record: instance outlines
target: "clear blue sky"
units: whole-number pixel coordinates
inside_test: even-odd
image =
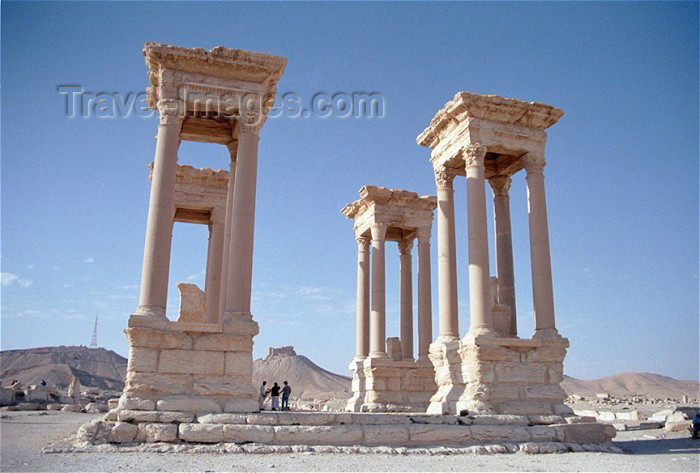
[[[386,101],[385,118],[280,118],[268,121],[261,134],[252,311],[262,330],[255,340],[255,357],[264,356],[268,346],[291,345],[327,369],[346,374],[354,352],[356,244],[351,225],[339,212],[365,183],[435,194],[429,151],[414,142],[438,110],[460,90],[550,103],[565,110],[565,116],[549,131],[546,176],[557,324],[572,344],[564,366],[568,375],[588,379],[625,371],[645,371],[698,380],[698,3],[305,3],[2,3],[2,8],[2,337],[2,349],[90,343],[95,314],[99,312],[99,345],[127,355],[127,345],[122,331],[137,303],[149,190],[147,165],[154,158],[156,118],[67,118],[58,85],[73,84],[93,92],[140,93],[148,84],[141,50],[145,41],[208,49],[218,45],[280,55],[290,60],[278,91],[296,93],[307,103],[316,92],[380,92]],[[529,337],[533,330],[525,178],[518,174],[511,190],[519,333]],[[202,226],[175,224],[168,313],[174,320],[178,306],[177,282],[203,283],[207,234]],[[469,326],[465,186],[463,178],[456,183],[460,318],[462,335]],[[227,166],[227,150],[223,146],[182,143],[179,163],[220,169]],[[391,244],[387,252],[387,336],[398,336],[398,250]]]

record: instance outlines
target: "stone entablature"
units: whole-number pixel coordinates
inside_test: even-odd
[[[429,126],[417,138],[418,144],[432,149],[431,160],[435,169],[443,169],[454,175],[466,176],[464,148],[470,143],[479,143],[488,147],[487,152],[484,158],[484,172],[486,180],[496,176],[509,176],[524,168],[524,163],[520,158],[529,153],[543,157],[546,140],[545,129],[556,123],[563,113],[560,109],[542,103],[528,102],[491,95],[478,95],[465,92],[460,92],[437,113]]]
[[[437,204],[435,196],[426,196],[420,197],[417,193],[403,190],[397,190],[374,186],[364,186],[359,190],[360,199],[344,207],[341,211],[346,217],[354,219],[355,223],[354,227],[356,236],[371,237],[371,225],[376,224],[387,225],[386,241],[399,241],[411,238],[419,228],[432,228],[433,212]]]
[[[189,111],[198,111],[196,101],[200,101],[199,105],[205,104],[207,99],[218,99],[226,102],[226,110],[222,115],[239,115],[239,103],[246,96],[259,96],[262,107],[256,111],[264,115],[273,104],[276,85],[285,68],[287,60],[282,57],[236,49],[216,47],[208,51],[201,48],[184,48],[155,43],[147,43],[142,51],[150,71],[148,75],[151,85],[148,90],[149,104],[155,108],[162,100],[174,105],[177,100]]]

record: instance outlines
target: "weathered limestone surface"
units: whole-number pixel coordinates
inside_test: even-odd
[[[432,401],[428,412],[433,414],[466,411],[472,413],[494,413],[514,415],[556,415],[568,412],[563,403],[566,395],[559,385],[563,379],[562,366],[569,340],[561,338],[526,340],[506,338],[482,338],[474,340],[464,339],[451,345],[436,343],[431,346],[431,359],[435,367],[438,390]]]
[[[366,185],[360,191],[360,199],[344,207],[341,211],[346,217],[354,219],[355,236],[358,243],[358,270],[356,356],[350,365],[353,375],[353,395],[345,409],[352,412],[399,410],[424,411],[435,387],[428,361],[428,349],[432,336],[430,293],[430,261],[429,242],[434,210],[438,204],[435,196],[419,197],[417,193]],[[385,262],[385,241],[398,242],[400,257],[400,337],[386,337]],[[418,354],[414,357],[413,342],[413,319],[412,246],[418,239]]]
[[[398,361],[390,358],[376,358],[366,357],[363,362],[354,362],[350,365],[353,370],[353,379],[354,395],[345,409],[352,412],[374,412],[397,411],[425,412],[431,397],[436,388],[433,369],[430,363],[425,361],[402,360]]]
[[[555,124],[563,114],[561,110],[545,104],[509,99],[493,95],[477,95],[461,91],[435,115],[430,124],[417,139],[418,144],[431,149],[431,160],[442,205],[439,209],[440,307],[440,337],[431,345],[430,358],[435,367],[438,389],[431,401],[429,413],[492,413],[522,415],[556,415],[568,413],[563,403],[565,396],[559,385],[563,377],[563,361],[569,342],[558,334],[555,324],[547,216],[544,188],[546,129]],[[531,341],[517,338],[509,191],[513,175],[524,169],[526,173],[535,332]],[[467,200],[470,324],[469,331],[462,340],[457,337],[456,295],[453,182],[455,176],[466,176]],[[493,191],[496,246],[497,277],[492,277],[490,271],[485,194],[486,180]]]
[[[459,447],[477,445],[518,444],[531,444],[530,453],[551,448],[551,443],[590,444],[606,444],[615,434],[614,428],[601,424],[587,423],[528,425],[525,417],[490,415],[469,417],[392,414],[261,413],[257,414],[208,414],[200,416],[196,422],[166,423],[144,422],[137,425],[123,422],[92,421],[80,428],[79,440],[90,443],[169,442],[214,443],[226,442],[240,444],[255,443],[269,445],[303,445],[421,447]]]
[[[206,322],[206,304],[205,293],[195,284],[180,283],[177,287],[180,293],[180,304],[178,321],[191,322]]]
[[[257,323],[250,321],[246,323],[238,321],[234,324],[223,324],[218,326],[219,333],[192,331],[189,326],[176,322],[168,323],[159,327],[133,325],[125,330],[131,346],[126,385],[118,406],[119,419],[143,422],[172,422],[159,415],[147,417],[134,416],[133,411],[173,411],[189,413],[252,412],[257,410],[257,397],[252,382],[252,338],[258,331]]]

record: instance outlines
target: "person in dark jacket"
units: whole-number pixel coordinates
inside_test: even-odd
[[[279,385],[275,382],[273,386],[270,390],[271,400],[272,411],[277,411],[279,406],[279,399],[280,389]]]
[[[282,401],[281,410],[285,411],[289,411],[289,407],[288,403],[289,401],[289,397],[291,393],[291,387],[289,386],[287,381],[283,381],[282,394]]]

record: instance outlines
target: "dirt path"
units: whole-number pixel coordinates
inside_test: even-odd
[[[629,454],[591,453],[542,454],[458,455],[393,455],[377,454],[359,455],[337,454],[264,454],[124,453],[81,453],[41,454],[42,448],[74,434],[79,426],[98,415],[50,412],[6,412],[0,418],[0,471],[5,472],[21,472],[166,471],[424,471],[684,471],[696,472],[700,470],[700,440],[691,440],[687,433],[667,434],[661,431],[622,432],[615,443]]]

